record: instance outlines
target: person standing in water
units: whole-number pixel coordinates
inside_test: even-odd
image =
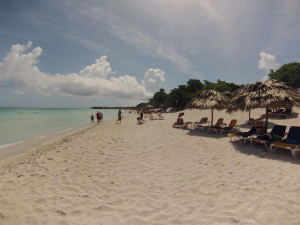
[[[116,123],[116,124],[121,123],[122,117],[122,113],[120,109],[118,112],[118,117]]]
[[[94,115],[92,113],[91,117],[90,115],[91,123],[95,123],[94,119]]]

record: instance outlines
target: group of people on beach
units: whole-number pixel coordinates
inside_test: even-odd
[[[97,123],[98,125],[101,122],[103,122],[103,113],[98,111],[97,111],[96,115]],[[123,116],[122,117],[122,112],[120,109],[118,112],[116,124],[120,124],[122,120]],[[93,124],[95,124],[95,116],[93,114],[90,117],[92,125]],[[140,113],[139,117],[137,118],[142,119],[143,119],[143,110],[141,110]]]
[[[122,111],[120,110],[119,109],[118,114],[116,124],[120,124],[122,120],[123,116],[122,115]],[[137,120],[141,119],[142,121],[144,116],[143,114],[143,110],[142,109],[139,113],[139,117],[137,117]],[[131,113],[131,112],[132,111],[128,112]]]
[[[97,111],[96,115],[97,123],[98,124],[101,122],[103,122],[103,113],[98,111]],[[91,121],[91,123],[95,124],[94,116],[93,113],[90,117]]]

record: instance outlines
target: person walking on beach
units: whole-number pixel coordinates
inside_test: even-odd
[[[121,123],[122,117],[122,113],[120,109],[118,112],[118,118],[116,122],[116,124]]]
[[[94,119],[94,115],[92,113],[91,117],[90,115],[91,123],[95,123]]]
[[[97,124],[99,124],[100,120],[100,115],[99,111],[97,111],[96,116],[97,120]]]
[[[143,119],[143,110],[141,110],[140,114],[140,118]]]
[[[103,113],[102,112],[98,113],[100,114],[100,122],[103,122]]]

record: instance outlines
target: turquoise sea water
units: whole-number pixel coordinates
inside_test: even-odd
[[[73,109],[51,108],[0,108],[0,147],[1,147],[18,142],[31,138],[45,135],[56,132],[63,131],[74,128],[78,128],[90,124],[90,118],[91,114],[96,114],[97,110],[96,109]],[[117,117],[117,110],[111,109],[102,109],[97,111],[103,112],[104,117],[104,121],[112,119]]]

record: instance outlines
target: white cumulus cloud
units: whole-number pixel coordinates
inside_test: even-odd
[[[110,63],[107,62],[107,57],[105,56],[103,56],[98,59],[96,59],[95,63],[86,67],[82,70],[79,73],[80,76],[89,77],[99,77],[106,78],[112,71],[111,66],[110,68]]]
[[[145,78],[142,82],[142,85],[148,90],[152,92],[156,92],[161,86],[160,86],[165,80],[165,72],[159,69],[155,69],[151,68],[152,69],[148,69],[148,70],[145,74]]]
[[[261,52],[260,55],[260,59],[258,63],[258,68],[266,70],[266,74],[267,73],[263,78],[263,80],[265,80],[267,79],[267,75],[270,71],[271,69],[274,70],[278,69],[280,65],[280,64],[276,62],[276,57],[273,55],[263,52]]]
[[[268,70],[272,69],[276,69],[281,65],[278,63],[276,63],[276,57],[273,55],[263,52],[261,52],[260,55],[259,65],[259,69],[263,69]]]
[[[48,74],[41,71],[37,66],[38,62],[37,58],[42,54],[42,50],[39,46],[29,51],[33,44],[30,42],[26,45],[17,44],[12,46],[9,52],[2,62],[0,62],[0,86],[7,86],[17,88],[22,90],[22,94],[26,93],[23,91],[30,91],[45,95],[51,95],[54,93],[62,95],[73,96],[111,97],[133,99],[139,100],[151,98],[156,87],[164,81],[164,72],[158,69],[149,69],[145,74],[145,80],[143,80],[141,85],[134,76],[126,75],[115,77],[112,76],[112,70],[106,56],[103,56],[95,60],[95,63],[86,67],[77,73],[63,74]],[[15,92],[15,94],[21,94],[21,92]]]

